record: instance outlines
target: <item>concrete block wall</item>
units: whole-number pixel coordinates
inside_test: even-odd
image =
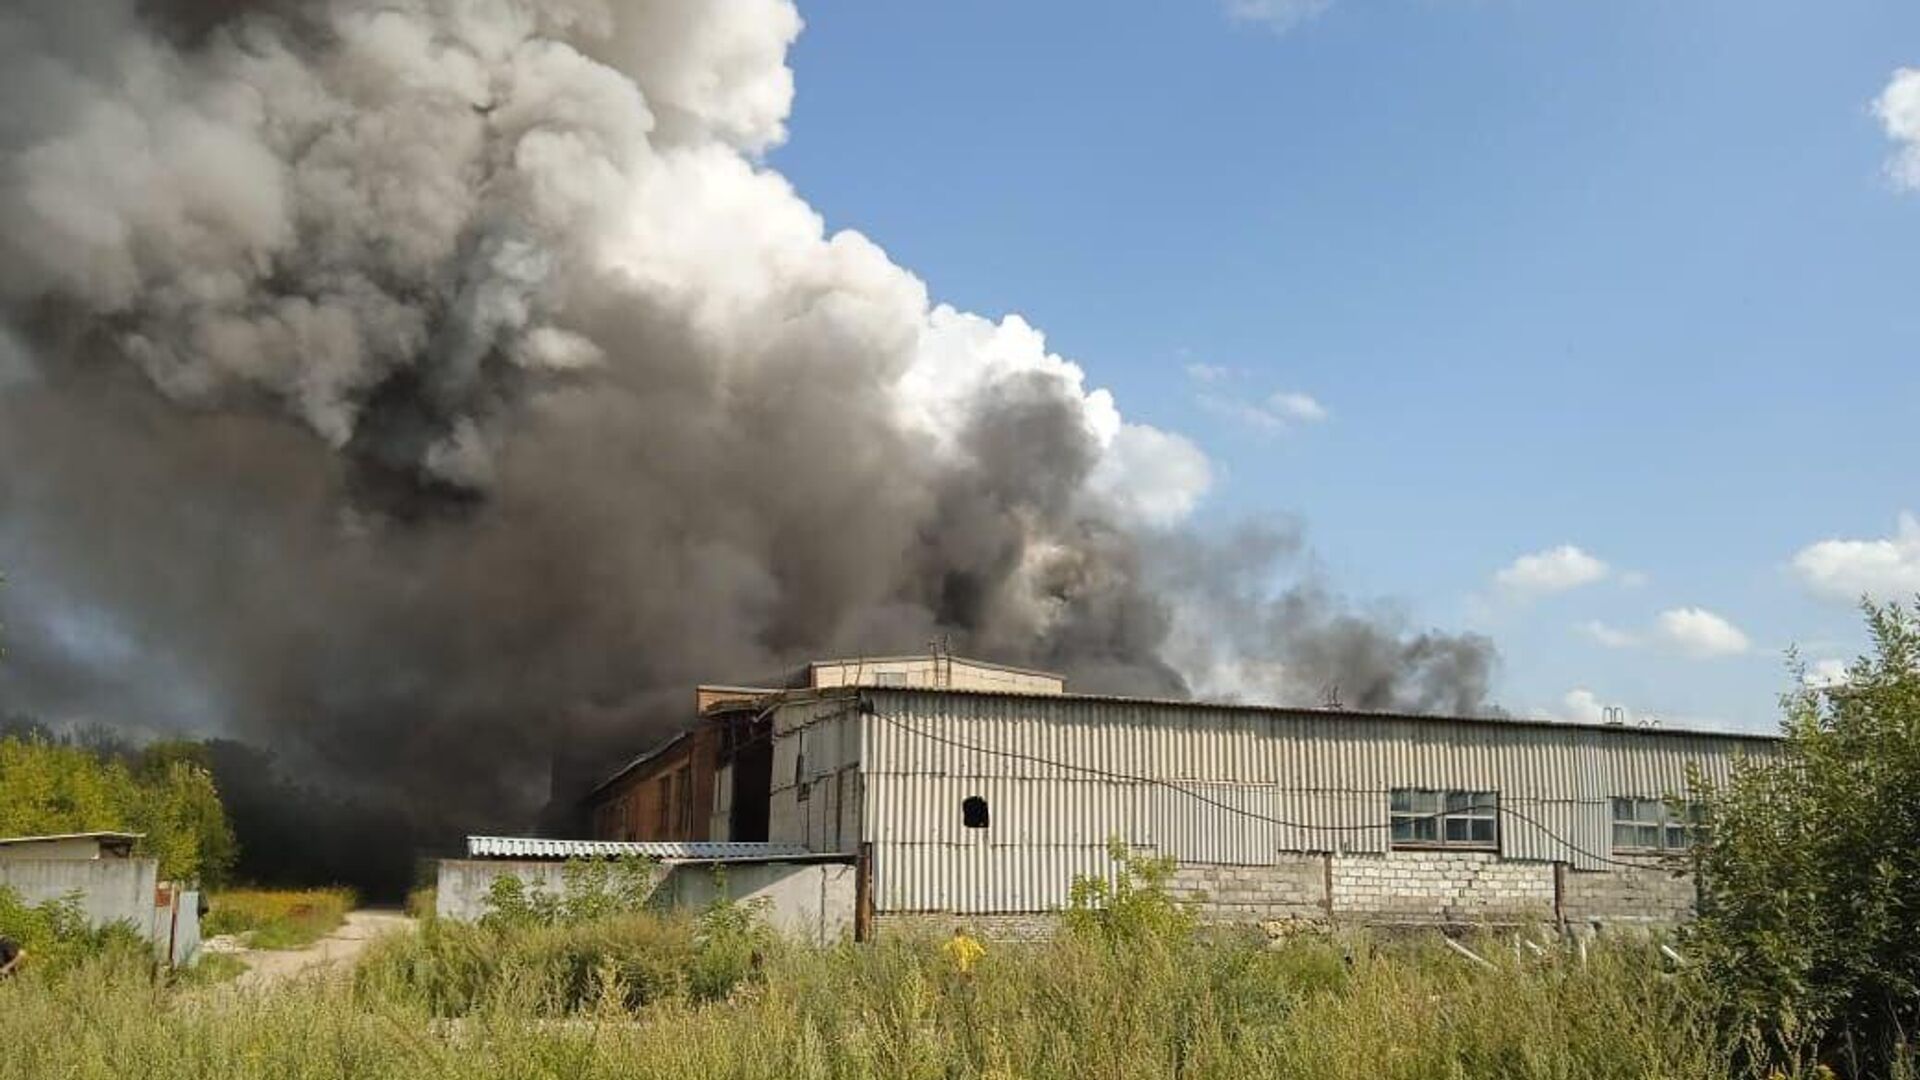
[[[1036,941],[1051,937],[1058,925],[1058,913],[1052,912],[998,914],[959,914],[912,912],[912,913],[877,913],[874,923],[876,932],[882,935],[944,938],[950,936],[956,927],[965,928],[970,935],[990,941]]]
[[[1296,926],[1330,921],[1374,925],[1472,925],[1494,923],[1552,923],[1559,917],[1572,924],[1671,925],[1691,917],[1695,896],[1692,880],[1658,868],[1583,872],[1543,862],[1503,860],[1490,851],[1400,851],[1377,855],[1282,855],[1274,865],[1260,866],[1178,863],[1170,887],[1178,898],[1198,903],[1203,921],[1227,924],[1258,924],[1277,934]],[[1004,940],[1040,939],[1052,933],[1058,916],[1042,912],[981,914],[880,913],[876,924],[884,931],[948,935],[957,924],[980,936]],[[1556,912],[1556,873],[1560,878],[1559,908]]]
[[[1597,921],[1618,924],[1669,925],[1692,918],[1697,893],[1692,876],[1652,866],[1645,869],[1614,868],[1596,872],[1565,870],[1563,879],[1562,912],[1568,923],[1581,924]]]
[[[1277,864],[1262,866],[1241,866],[1189,863],[1177,865],[1171,890],[1183,900],[1198,901],[1203,920],[1227,923],[1260,923],[1284,920],[1320,920],[1327,917],[1326,859],[1318,855],[1281,856]]]
[[[1522,921],[1551,921],[1555,916],[1555,888],[1553,863],[1503,861],[1492,851],[1396,851],[1381,855],[1336,856],[1331,872],[1334,916],[1384,923],[1464,923]]]

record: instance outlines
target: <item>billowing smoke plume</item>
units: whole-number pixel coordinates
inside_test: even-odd
[[[909,652],[942,635],[967,654],[1063,670],[1084,690],[1150,694],[1237,693],[1315,703],[1333,686],[1349,706],[1482,708],[1492,651],[1480,640],[1421,636],[1348,611],[1311,582],[1273,596],[1273,580],[1297,541],[1272,533],[1205,541],[1180,530],[1208,483],[1207,461],[1183,438],[1130,422],[1017,316],[996,322],[930,303],[924,285],[857,232],[834,233],[758,155],[782,140],[793,87],[784,57],[801,24],[787,0],[332,0],[304,3],[71,1],[9,6],[0,22],[0,312],[0,564],[11,576],[0,706],[149,726],[215,730],[278,747],[321,774],[406,793],[451,821],[506,827],[543,796],[552,726],[566,716],[616,717],[628,750],[656,724],[684,720],[691,683],[772,674],[810,656]]]

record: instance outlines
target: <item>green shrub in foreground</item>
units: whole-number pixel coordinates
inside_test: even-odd
[[[34,905],[26,904],[14,890],[0,884],[0,934],[11,937],[27,951],[25,969],[55,975],[63,973],[91,957],[112,953],[144,959],[150,956],[150,947],[131,926],[119,923],[96,929],[89,925],[78,894]]]

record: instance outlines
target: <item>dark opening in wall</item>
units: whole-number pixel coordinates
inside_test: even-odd
[[[969,829],[983,829],[989,827],[990,819],[988,803],[984,798],[975,795],[965,798],[962,803],[963,825]]]

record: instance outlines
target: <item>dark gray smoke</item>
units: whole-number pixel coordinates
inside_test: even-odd
[[[780,140],[793,89],[784,56],[800,24],[786,0],[334,0],[306,5],[75,0],[0,13],[0,125],[0,565],[10,574],[0,706],[147,728],[221,732],[271,746],[318,777],[403,795],[440,823],[515,828],[542,796],[555,725],[593,716],[629,751],[655,726],[683,721],[692,683],[776,672],[813,656],[910,652],[943,635],[964,653],[1065,671],[1082,690],[1175,695],[1201,691],[1314,703],[1334,684],[1348,706],[1483,709],[1492,652],[1485,640],[1416,634],[1346,609],[1310,581],[1274,596],[1272,576],[1298,553],[1290,537],[1193,538],[1176,524],[1207,486],[1206,461],[1183,438],[1126,421],[1018,317],[995,322],[930,304],[922,284],[857,233],[833,233],[756,155]]]

